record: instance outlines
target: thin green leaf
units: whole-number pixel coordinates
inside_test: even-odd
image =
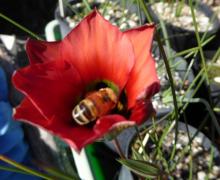
[[[29,34],[33,37],[37,39],[42,40],[42,38],[38,36],[38,35],[32,32],[23,26],[19,24],[13,20],[1,13],[0,12],[0,17],[12,24],[20,29],[25,32]]]
[[[143,151],[143,159],[144,157],[146,161],[147,158],[148,160],[149,158],[146,152],[144,147],[142,138],[141,137],[140,132],[137,126],[134,126],[135,130],[137,133],[137,137],[140,142],[141,147]],[[140,159],[139,158],[139,160],[140,160]]]
[[[191,54],[196,54],[194,53],[199,51],[199,47],[195,46],[197,47],[195,47],[181,51],[182,52],[178,52],[175,54],[174,55],[172,58],[173,58],[187,54],[185,57],[186,58],[190,57],[191,56],[193,55]],[[215,38],[215,35],[214,35],[210,37],[205,40],[201,45],[202,47],[206,45],[210,42]]]
[[[93,10],[91,8],[88,1],[87,0],[83,0],[84,5],[85,3],[86,8],[88,11],[89,12]]]
[[[210,108],[210,104],[205,100],[201,98],[193,98],[187,99],[189,98],[185,98],[184,97],[183,102],[198,103],[202,103],[206,108],[209,113],[209,114],[211,117],[213,123],[215,127],[218,134],[220,135],[220,126],[218,121],[211,107]]]
[[[66,7],[72,11],[75,15],[81,18],[83,18],[83,14],[80,14],[79,10],[77,8],[73,8],[76,6],[72,6],[69,1],[68,3],[68,1],[69,0],[63,0],[63,2],[65,6]]]
[[[139,153],[138,152],[133,146],[132,148],[132,156],[135,160],[139,160],[144,161],[145,160],[143,156]]]
[[[190,150],[190,156],[189,169],[189,180],[192,180],[193,178],[193,161],[192,154],[192,150]]]
[[[140,4],[140,6],[142,9],[146,17],[148,22],[150,23],[154,22],[152,20],[152,18],[150,14],[147,9],[147,7],[144,1],[142,0],[138,0]]]
[[[182,9],[183,9],[185,2],[186,1],[182,0],[178,3],[175,14],[176,18],[177,17],[181,16]]]
[[[23,171],[16,168],[4,166],[0,166],[0,170],[12,172],[17,173],[29,175],[32,175],[29,173],[27,173]]]
[[[37,171],[25,166],[18,163],[2,155],[0,155],[0,160],[4,161],[4,162],[9,164],[24,172],[29,174],[32,175],[43,178],[49,180],[51,180],[54,179],[50,176],[46,174],[40,173],[42,172]]]
[[[123,165],[125,166],[132,171],[138,175],[148,178],[154,178],[160,176],[161,176],[162,173],[160,169],[155,165],[151,163],[144,161],[128,159],[119,159],[118,161]]]
[[[210,154],[210,158],[208,162],[208,173],[206,175],[205,180],[209,180],[209,175],[211,174],[213,166],[214,154],[214,148],[212,144],[211,147],[210,152],[211,150]]]
[[[204,70],[206,81],[209,86],[210,83],[208,77],[208,75],[206,65],[204,54],[201,43],[202,43],[199,35],[198,24],[196,20],[195,11],[194,13],[195,9],[193,6],[193,1],[191,0],[189,2],[192,16],[194,28],[195,28],[195,33],[199,49],[199,52],[201,57],[201,61],[204,68]]]

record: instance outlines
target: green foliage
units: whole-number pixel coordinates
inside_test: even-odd
[[[219,123],[214,112],[220,112],[219,108],[214,106],[211,99],[209,103],[208,101],[200,98],[195,98],[195,95],[203,84],[205,83],[209,90],[213,77],[220,76],[220,65],[215,63],[220,55],[220,47],[215,53],[212,59],[210,59],[208,64],[204,52],[205,46],[214,40],[215,34],[210,35],[208,32],[209,25],[213,22],[214,17],[210,18],[210,23],[207,27],[206,31],[201,35],[199,30],[195,11],[199,1],[188,0],[188,4],[190,8],[197,45],[189,49],[185,49],[174,54],[171,50],[171,44],[170,40],[176,36],[182,37],[182,34],[171,36],[168,33],[166,22],[160,17],[157,26],[157,31],[155,34],[155,39],[158,43],[163,62],[170,82],[170,87],[162,91],[163,103],[173,103],[174,107],[170,113],[158,120],[153,122],[152,126],[146,128],[144,138],[137,128],[139,146],[140,151],[132,147],[132,159],[119,159],[118,161],[139,176],[147,178],[162,178],[162,175],[167,175],[174,171],[179,161],[184,157],[186,153],[192,154],[191,143],[201,129],[202,130],[207,122],[209,117],[214,128],[209,130],[211,135],[215,130],[220,136],[220,128]],[[185,115],[186,108],[193,103],[195,104],[202,103],[207,111],[207,115],[203,119],[199,119],[197,132],[192,135],[188,133],[189,144],[181,150],[179,158],[175,161],[174,160],[177,152],[176,143],[178,139],[178,125],[179,117]],[[200,59],[201,68],[183,95],[177,97],[176,93],[175,84],[173,76],[173,69],[178,66],[179,61],[175,64],[172,63],[173,59],[180,56],[188,60],[188,64],[189,64],[184,77],[183,80],[186,80],[191,68],[194,63],[196,58]],[[154,21],[148,9],[148,5],[155,3],[155,1],[149,0],[130,0],[128,1],[122,0],[122,7],[126,8],[133,4],[138,10],[137,15],[138,13],[140,24],[143,15],[150,24]],[[70,179],[70,177],[64,175],[56,170],[46,168],[47,174],[40,174],[16,163],[8,161],[16,168],[12,168],[0,167],[0,169],[23,173],[30,173],[46,179],[53,177],[66,179]],[[165,156],[163,150],[163,144],[164,140],[172,130],[175,132],[175,142],[171,154],[168,159]],[[77,8],[72,6],[65,0],[64,0],[64,4],[75,13],[76,16],[83,18],[87,13],[91,11],[91,5],[89,0],[83,0],[84,5],[84,9],[79,12]],[[35,38],[40,39],[40,37],[4,15],[0,13],[0,17],[6,20]],[[175,1],[165,1],[171,3],[178,3],[175,13],[176,18],[182,16],[182,11],[185,4],[185,0]],[[149,140],[154,142],[155,146],[153,160],[149,153],[145,147]],[[189,179],[193,179],[193,169],[194,167],[192,158],[189,163]],[[162,134],[159,135],[156,129],[162,121],[165,123]],[[212,148],[212,158],[209,159],[209,172],[213,165],[214,150]],[[103,82],[117,92],[119,91],[116,86],[110,82]],[[103,14],[106,14],[107,8],[109,1],[107,1],[100,6],[103,8]],[[163,169],[157,165],[158,159],[163,165],[164,169]],[[184,118],[186,124],[191,120]],[[167,52],[164,48],[165,44],[167,48]],[[126,18],[126,14],[121,15]],[[92,85],[88,88],[94,88]],[[206,178],[208,180],[208,174]]]
[[[130,169],[131,171],[140,176],[147,178],[154,178],[162,176],[163,174],[159,168],[160,167],[158,167],[152,163],[151,163],[144,161],[128,159],[119,159],[118,161],[123,165]]]

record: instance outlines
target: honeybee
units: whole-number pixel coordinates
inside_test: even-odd
[[[118,97],[117,96],[115,92],[110,88],[106,87],[107,88],[102,88],[87,95],[86,98],[79,102],[74,108],[72,112],[72,116],[76,123],[77,123],[80,125],[84,125],[89,123],[104,115],[108,113],[116,106]]]

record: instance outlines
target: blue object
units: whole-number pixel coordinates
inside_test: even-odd
[[[4,101],[0,101],[0,136],[6,133],[7,130],[9,126],[9,124],[11,120],[12,116],[12,109],[9,103]]]
[[[0,101],[7,101],[8,97],[7,99],[8,95],[8,91],[7,82],[4,70],[0,67]]]
[[[0,67],[0,154],[5,156],[17,162],[27,166],[32,167],[30,159],[30,155],[28,151],[28,145],[25,143],[23,130],[21,126],[21,123],[13,120],[12,115],[12,108],[9,102],[8,101],[8,91],[7,82],[4,70]],[[27,175],[19,173],[15,173],[13,172],[0,170],[0,179],[3,180],[16,180],[20,179],[25,180],[37,180],[42,179],[35,176]],[[0,160],[0,166],[2,166],[7,167],[5,166],[11,167],[7,164]]]

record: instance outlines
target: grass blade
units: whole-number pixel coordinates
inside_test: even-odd
[[[41,40],[43,39],[36,34],[29,30],[23,26],[19,24],[13,20],[1,13],[0,12],[0,17],[12,24],[17,27],[23,31],[27,33],[33,37],[39,40]]]
[[[12,166],[17,168],[17,169],[29,174],[32,175],[43,178],[47,180],[51,180],[54,179],[50,176],[46,174],[40,172],[36,170],[34,170],[18,163],[2,155],[0,155],[0,160],[1,160],[8,164],[12,165]]]

